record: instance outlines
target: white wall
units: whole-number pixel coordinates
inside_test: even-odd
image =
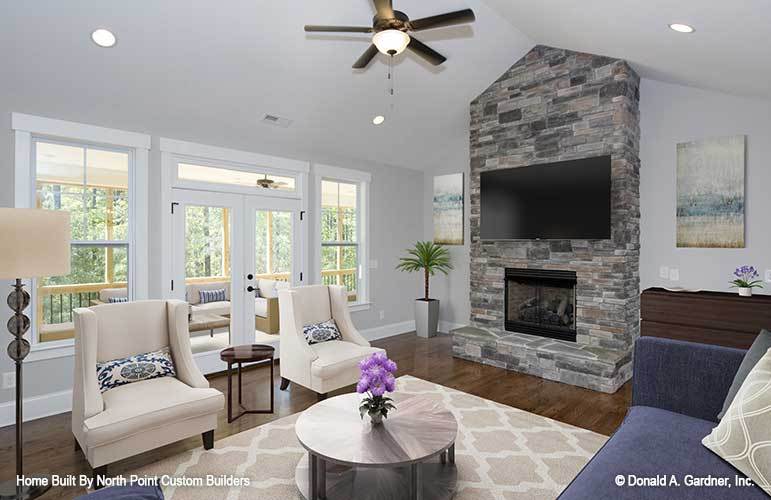
[[[652,286],[679,286],[688,288],[727,291],[734,267],[745,264],[771,270],[771,197],[768,193],[771,181],[771,101],[743,98],[644,79],[641,84],[641,261],[640,266],[641,290]],[[747,135],[746,196],[746,249],[676,249],[676,143],[706,138],[741,134]],[[660,266],[679,269],[680,282],[673,282],[659,278]]]
[[[61,109],[44,110],[35,102],[23,102],[0,92],[0,206],[13,206],[13,134],[11,130],[11,112],[20,112],[151,134],[153,138],[153,149],[150,154],[150,169],[148,177],[150,206],[149,211],[149,292],[151,299],[160,297],[159,282],[151,277],[160,274],[160,267],[166,259],[161,258],[160,218],[155,215],[162,211],[160,204],[160,154],[158,150],[158,137],[162,136],[232,148],[300,159],[370,172],[372,176],[370,199],[370,259],[378,261],[378,268],[370,270],[370,310],[352,313],[354,321],[360,329],[378,329],[384,326],[402,326],[412,320],[412,294],[403,291],[414,286],[414,278],[393,271],[401,251],[423,236],[423,172],[367,161],[357,161],[341,155],[332,155],[278,147],[274,144],[261,144],[259,140],[241,135],[226,137],[220,128],[212,128],[210,138],[199,121],[189,128],[187,121],[137,122],[107,108],[95,117],[93,107],[87,108],[84,115],[79,114],[77,104],[67,105],[66,101],[60,102]],[[29,414],[44,411],[48,402],[38,397],[55,394],[56,405],[65,405],[70,397],[63,393],[72,387],[72,358],[58,358],[24,363],[24,392]],[[14,398],[14,390],[0,390],[0,423],[13,411],[10,401]],[[13,371],[13,363],[4,355],[0,355],[0,373]],[[0,318],[8,318],[11,314],[3,299],[0,308]],[[11,283],[0,281],[0,296],[5,297]],[[10,340],[10,335],[0,333],[0,339]]]
[[[683,287],[723,291],[728,289],[731,274],[736,266],[749,264],[761,269],[771,269],[771,197],[767,192],[771,184],[771,101],[738,97],[645,79],[641,83],[641,260],[640,266],[641,290],[654,286]],[[675,191],[676,143],[698,139],[737,134],[747,134],[746,249],[678,249],[675,245]],[[464,247],[449,247],[455,269],[449,276],[436,278],[432,283],[432,295],[442,301],[440,317],[445,328],[468,323],[470,315],[469,286],[469,244],[467,227]],[[424,185],[424,215],[425,239],[431,239],[433,234],[431,197],[433,175],[464,172],[468,180],[469,170],[468,143],[464,155],[460,155],[426,173]],[[659,278],[659,266],[678,268],[681,281],[673,282]],[[771,294],[771,283],[761,292]],[[468,191],[466,215],[468,221]]]
[[[440,331],[444,332],[468,324],[470,316],[469,279],[470,234],[468,221],[470,212],[468,194],[470,169],[468,151],[468,141],[466,139],[465,154],[426,173],[424,184],[424,240],[433,240],[433,176],[456,173],[464,173],[464,189],[465,193],[464,210],[465,225],[464,230],[464,245],[447,246],[454,269],[446,276],[440,274],[431,279],[431,297],[440,300]]]

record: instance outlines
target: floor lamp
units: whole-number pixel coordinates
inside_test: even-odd
[[[16,368],[16,478],[23,476],[23,449],[22,428],[23,392],[22,362],[29,353],[31,344],[23,337],[30,326],[30,320],[23,312],[30,302],[30,295],[23,287],[22,278],[37,278],[66,275],[70,273],[70,217],[68,212],[34,209],[0,208],[0,279],[16,280],[6,302],[14,313],[7,323],[9,331],[14,338],[8,346],[7,351]],[[18,484],[16,480],[0,483],[0,499],[33,499],[49,490],[50,485],[36,485],[26,486]]]

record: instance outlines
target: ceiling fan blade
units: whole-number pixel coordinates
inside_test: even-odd
[[[370,33],[374,30],[370,27],[344,26],[331,26],[309,25],[305,25],[304,30],[307,32],[339,32],[362,33]]]
[[[437,66],[446,61],[446,58],[437,52],[415,38],[411,36],[410,38],[410,42],[407,48],[412,50],[432,64]]]
[[[382,19],[389,19],[394,17],[394,13],[392,5],[392,0],[373,0],[375,7],[377,11],[377,16]]]
[[[371,44],[361,57],[354,63],[353,68],[356,69],[361,69],[366,68],[373,59],[377,55],[378,51],[377,47],[373,44]]]
[[[475,20],[475,15],[472,9],[465,9],[463,10],[437,15],[410,21],[410,27],[413,31],[417,31],[450,26],[472,22]]]

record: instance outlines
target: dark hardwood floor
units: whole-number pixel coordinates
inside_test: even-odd
[[[451,357],[451,340],[447,335],[426,340],[409,333],[372,343],[385,349],[399,367],[398,375],[408,374],[475,395],[607,435],[611,434],[621,422],[631,399],[631,384],[627,384],[615,394],[609,395],[458,359]],[[70,414],[62,414],[29,422],[24,425],[25,459],[25,473],[52,474],[90,474],[91,470],[82,453],[74,450],[74,443],[70,428]],[[278,391],[280,370],[276,369],[273,384],[276,392],[275,413],[270,415],[247,415],[228,425],[225,411],[221,411],[215,436],[217,440],[303,410],[316,402],[316,394],[293,384],[287,392]],[[201,437],[197,436],[143,454],[109,466],[110,475],[124,473],[142,465],[201,446]],[[244,405],[265,407],[269,405],[268,366],[244,371]],[[14,473],[14,427],[0,428],[0,480],[12,479]],[[60,488],[48,492],[43,499],[71,498],[82,492],[82,488]],[[228,379],[222,374],[210,377],[211,385],[225,393]],[[351,386],[336,393],[350,392]]]

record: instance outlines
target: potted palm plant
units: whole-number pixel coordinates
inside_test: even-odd
[[[429,278],[439,272],[446,274],[453,269],[447,249],[430,241],[422,242],[418,241],[414,248],[407,250],[409,257],[401,257],[397,270],[407,272],[424,272],[424,297],[415,300],[415,318],[417,335],[424,338],[428,338],[433,336],[437,333],[439,314],[439,300],[431,299],[429,293]]]

